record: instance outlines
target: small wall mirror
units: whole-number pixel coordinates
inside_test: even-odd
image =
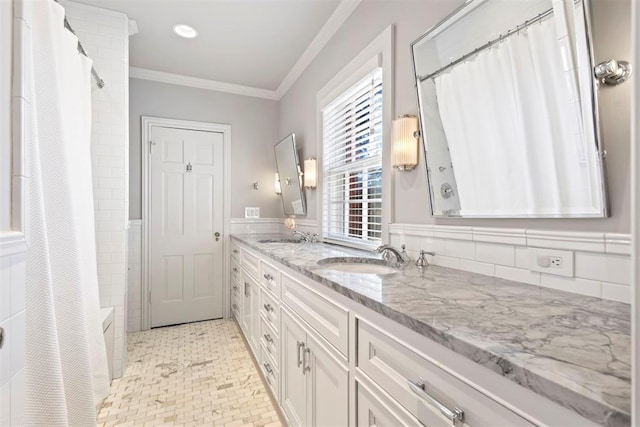
[[[306,215],[306,206],[304,193],[302,188],[301,173],[295,139],[295,134],[292,133],[274,146],[278,174],[280,179],[281,197],[285,215]]]
[[[602,143],[598,139],[597,81],[593,76],[593,57],[591,48],[589,3],[585,0],[472,0],[411,44],[433,216],[445,217],[607,217]]]

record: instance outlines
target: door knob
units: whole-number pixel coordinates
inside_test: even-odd
[[[219,232],[215,232],[214,234],[216,242],[217,241],[219,241],[220,235],[220,233]]]

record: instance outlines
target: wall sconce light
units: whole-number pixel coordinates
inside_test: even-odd
[[[275,192],[277,195],[281,195],[282,193],[281,185],[279,177],[279,172],[278,174],[276,171],[274,179],[275,177],[274,184]]]
[[[309,158],[304,161],[304,188],[311,190],[315,190],[317,186],[317,159],[313,158]]]
[[[392,157],[393,167],[400,171],[409,171],[415,169],[418,163],[418,144],[420,136],[420,132],[418,129],[418,121],[415,115],[404,115],[393,120],[392,127]]]

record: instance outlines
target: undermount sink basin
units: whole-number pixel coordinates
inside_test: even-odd
[[[265,239],[257,241],[260,243],[301,243],[302,241],[301,239],[285,238],[274,238],[272,239]]]
[[[364,274],[386,275],[398,272],[398,269],[391,266],[384,260],[371,258],[349,257],[338,257],[334,258],[326,258],[320,260],[316,263],[324,269],[328,270]]]

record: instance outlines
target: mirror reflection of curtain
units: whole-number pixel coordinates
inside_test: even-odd
[[[593,120],[582,110],[590,105],[590,100],[580,103],[580,86],[588,93],[589,80],[579,79],[577,69],[588,67],[588,51],[584,40],[575,47],[568,34],[573,34],[573,27],[584,28],[582,5],[578,4],[573,14],[566,18],[564,11],[557,8],[551,16],[520,31],[434,79],[439,109],[452,158],[462,214],[497,215],[598,213],[599,184],[597,177],[597,160],[593,132],[585,132],[584,123],[593,127]]]

